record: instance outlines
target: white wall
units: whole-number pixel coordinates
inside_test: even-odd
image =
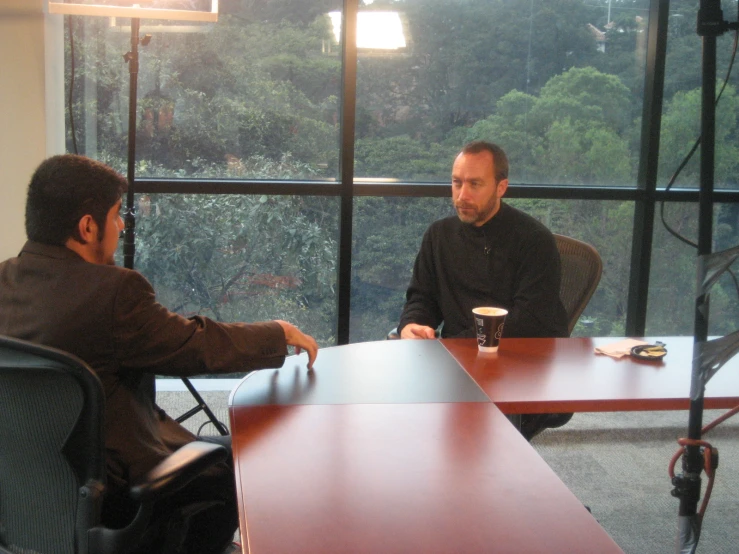
[[[0,65],[0,261],[16,255],[25,241],[24,212],[26,187],[33,170],[46,156],[64,152],[63,32],[61,16],[44,15],[44,0],[1,0],[0,5],[0,51],[3,59]]]

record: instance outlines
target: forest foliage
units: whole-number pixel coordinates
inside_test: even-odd
[[[374,0],[361,9],[401,11],[409,45],[398,52],[359,51],[356,90],[355,177],[447,184],[453,158],[465,142],[481,138],[501,144],[510,156],[512,184],[635,187],[638,175],[649,6],[647,0]],[[338,180],[342,66],[327,12],[342,9],[338,0],[221,0],[219,22],[191,32],[158,32],[140,55],[136,177],[312,181]],[[204,314],[220,320],[290,319],[327,346],[335,342],[339,198],[335,197],[219,194],[137,194],[137,267],[152,281],[163,303],[184,314]],[[378,340],[397,322],[418,245],[429,222],[452,213],[448,198],[356,197],[354,201],[351,341]],[[67,26],[75,41],[72,110],[79,149],[125,172],[128,69],[120,58],[129,47],[126,29],[96,18],[76,19]],[[510,202],[538,218],[553,230],[594,244],[605,261],[602,281],[574,334],[620,336],[624,331],[634,204],[620,201],[516,199]],[[664,186],[699,134],[700,105],[700,41],[694,29],[696,2],[671,1],[658,183]],[[651,334],[691,334],[696,252],[673,239],[656,223],[647,330]],[[720,187],[735,188],[737,169],[737,90],[729,85],[718,108],[716,181]],[[712,306],[712,333],[732,330],[737,301],[733,285],[721,283]],[[694,241],[698,208],[691,204],[671,204],[664,209],[673,226]],[[728,247],[737,237],[737,210],[732,206],[716,207],[716,242]],[[687,165],[674,186],[697,186],[698,160]],[[719,68],[726,68],[731,40],[719,40]],[[67,40],[67,80],[70,84],[72,53]]]

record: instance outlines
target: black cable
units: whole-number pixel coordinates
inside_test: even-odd
[[[739,43],[739,29],[735,30],[733,49],[731,57],[723,84],[715,101],[715,106],[717,107],[730,78],[737,51],[737,47]],[[680,173],[690,160],[695,152],[701,144],[702,135],[700,135],[673,175],[665,188],[665,192],[669,191],[675,182]],[[697,249],[698,245],[694,242],[681,235],[666,222],[664,214],[665,199],[660,202],[660,218],[665,229],[676,238],[684,243]],[[737,286],[737,291],[739,295],[739,284],[736,279],[732,274],[734,281]],[[737,17],[739,20],[739,3],[737,6]]]
[[[201,435],[200,434],[203,428],[207,425],[212,424],[215,426],[215,423],[209,420],[200,425],[197,430],[196,432],[196,436],[200,437]],[[219,420],[217,420],[219,424],[223,426],[225,429],[225,425]]]
[[[69,38],[70,48],[70,84],[68,98],[68,107],[73,148],[74,154],[78,154],[78,149],[77,145],[73,111],[73,95],[75,75],[75,54],[72,21],[72,16],[68,14],[67,18]]]
[[[715,106],[717,107],[730,78],[737,52],[737,47],[739,43],[739,27],[734,33],[734,41],[732,53],[723,84],[715,101]],[[702,140],[702,135],[699,135],[694,144],[673,175],[665,188],[665,192],[669,191],[680,173],[690,160],[700,145]],[[686,244],[697,249],[698,245],[680,234],[669,225],[666,220],[664,214],[665,200],[660,201],[660,218],[665,229],[674,237]],[[726,270],[733,282],[737,296],[739,298],[739,281],[730,267]],[[739,21],[739,3],[737,6],[737,18]]]

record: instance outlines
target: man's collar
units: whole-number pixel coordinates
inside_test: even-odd
[[[78,254],[64,246],[45,244],[29,240],[23,246],[19,255],[20,256],[26,253],[33,254],[58,259],[82,259]]]
[[[500,217],[502,213],[506,210],[504,203],[501,198],[498,208],[491,218],[478,228],[482,229],[485,228],[489,228],[494,225],[495,220],[500,221]]]

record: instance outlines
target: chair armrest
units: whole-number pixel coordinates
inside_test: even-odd
[[[138,501],[146,501],[156,497],[164,496],[175,492],[187,484],[207,468],[225,459],[228,453],[224,446],[200,441],[194,441],[180,448],[147,473],[144,477],[131,488],[130,494],[132,498]]]

